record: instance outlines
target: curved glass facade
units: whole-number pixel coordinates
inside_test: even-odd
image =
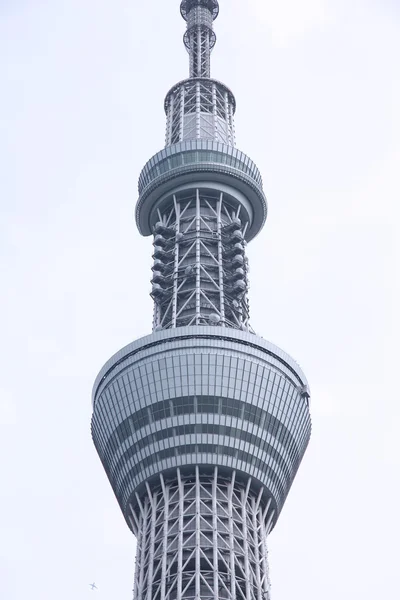
[[[211,468],[217,466],[250,476],[265,488],[265,501],[271,497],[277,516],[283,505],[308,442],[311,428],[308,401],[303,392],[307,384],[301,371],[293,361],[287,362],[283,353],[274,354],[272,347],[256,336],[239,332],[227,332],[218,327],[207,327],[207,335],[194,335],[193,329],[204,331],[202,327],[190,327],[191,336],[178,335],[176,330],[169,330],[169,336],[162,332],[140,340],[120,353],[106,365],[95,387],[95,405],[92,426],[93,438],[115,493],[126,517],[129,504],[136,505],[135,493],[141,493],[145,484],[158,474],[178,467],[185,469],[200,465]]]
[[[190,164],[205,162],[228,165],[249,176],[257,185],[262,186],[262,178],[258,169],[254,163],[249,157],[239,150],[229,145],[208,140],[192,140],[171,145],[162,150],[153,156],[145,165],[140,175],[138,184],[139,194],[142,194],[147,186],[160,176],[172,169],[184,166]]]

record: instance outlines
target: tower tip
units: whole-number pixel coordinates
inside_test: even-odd
[[[189,20],[188,19],[188,15],[192,9],[198,7],[202,7],[208,9],[212,14],[213,21],[215,20],[219,13],[219,5],[218,0],[182,0],[180,7],[181,14],[185,21]]]

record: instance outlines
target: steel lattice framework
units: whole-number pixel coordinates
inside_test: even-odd
[[[168,93],[165,100],[165,109],[167,117],[166,140],[166,146],[189,139],[207,139],[219,141],[227,144],[234,145],[235,139],[233,119],[236,105],[232,92],[223,84],[210,78],[210,56],[216,41],[216,37],[213,28],[213,21],[218,15],[219,8],[217,0],[183,0],[181,4],[181,14],[187,22],[187,30],[184,36],[184,42],[189,54],[190,68],[190,78],[175,85]]]
[[[217,466],[211,476],[201,475],[197,466],[192,474],[182,475],[179,469],[166,479],[161,473],[158,485],[147,486],[147,495],[137,501],[140,508],[138,517],[133,509],[130,519],[138,537],[137,557],[135,581],[135,597],[150,600],[215,599],[268,600],[270,596],[266,539],[272,523],[273,512],[268,504],[264,507],[261,503],[261,491],[256,495],[251,489],[251,480],[237,482],[235,470],[228,476],[219,476]]]
[[[183,0],[181,3],[181,13],[183,17],[187,22],[187,30],[184,36],[184,43],[189,53],[190,61],[190,78],[201,77],[210,78],[210,55],[216,41],[216,37],[213,28],[213,21],[218,15],[219,8],[217,0]]]
[[[219,12],[218,0],[182,0],[180,8],[187,25],[183,40],[189,55],[190,77],[174,85],[165,97],[166,146],[147,162],[139,177],[139,197],[134,214],[140,234],[153,237],[151,296],[154,302],[153,333],[119,350],[101,369],[93,389],[92,438],[127,523],[138,539],[134,591],[134,600],[270,600],[267,537],[277,521],[308,444],[311,432],[308,383],[302,369],[288,354],[255,334],[249,322],[249,266],[245,247],[263,227],[267,216],[267,204],[259,171],[251,159],[235,147],[234,117],[236,106],[234,95],[226,86],[210,77],[210,54],[217,40],[212,25]]]
[[[167,118],[166,135],[166,146],[190,139],[207,139],[219,141],[233,146],[235,142],[234,123],[235,99],[232,93],[226,86],[219,82],[208,78],[192,78],[179,83],[168,92],[165,101],[165,110]]]
[[[152,284],[152,295],[155,301],[154,321],[153,326],[155,330],[159,328],[213,323],[239,328],[248,328],[249,310],[246,293],[248,285],[248,261],[245,255],[245,230],[239,217],[240,209],[235,199],[224,193],[196,188],[172,195],[172,207],[167,203],[165,212],[160,214],[160,221],[156,224],[154,240],[154,259]]]

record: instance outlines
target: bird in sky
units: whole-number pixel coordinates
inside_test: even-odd
[[[93,583],[88,585],[90,586],[92,591],[95,591],[93,590],[98,589],[96,585],[94,584],[96,583]]]

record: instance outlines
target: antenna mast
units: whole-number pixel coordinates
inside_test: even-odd
[[[184,36],[184,43],[188,51],[190,60],[190,77],[193,78],[197,77],[210,78],[210,55],[216,41],[216,36],[213,30],[213,22],[219,14],[219,5],[217,0],[183,0],[180,7],[181,13],[187,24],[187,30]]]

